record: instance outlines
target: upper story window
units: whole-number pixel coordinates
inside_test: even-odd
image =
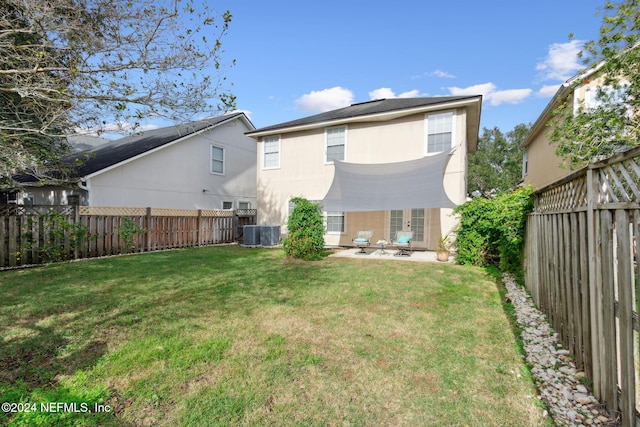
[[[267,169],[280,168],[280,136],[271,136],[263,138],[263,168]]]
[[[427,115],[427,153],[434,153],[451,150],[452,149],[454,125],[454,113],[451,111],[447,112]]]
[[[346,127],[344,126],[339,127],[327,128],[325,132],[325,163],[331,163],[336,160],[343,161],[346,159]]]
[[[622,85],[617,88],[609,85],[599,87],[587,88],[584,93],[583,108],[587,111],[594,110],[598,108],[616,106],[623,106],[624,104],[626,93],[626,85]],[[581,105],[577,102],[574,106],[574,111]]]
[[[216,174],[224,174],[224,149],[215,145],[211,145],[211,173]]]
[[[528,173],[528,147],[524,149],[523,155],[522,174],[523,179]]]

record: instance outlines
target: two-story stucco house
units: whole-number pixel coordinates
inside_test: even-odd
[[[374,230],[372,241],[394,238],[396,230],[414,230],[413,246],[417,248],[434,249],[441,237],[452,231],[458,222],[451,215],[452,209],[466,200],[466,176],[467,154],[477,148],[482,96],[455,96],[422,98],[384,99],[360,103],[343,108],[255,130],[246,134],[258,140],[257,198],[258,202],[258,223],[262,225],[280,225],[286,233],[286,223],[292,207],[291,198],[301,197],[320,202],[326,219],[325,245],[330,246],[349,246],[357,230]]]
[[[531,185],[537,190],[565,177],[574,172],[563,159],[556,155],[556,145],[551,143],[549,137],[552,131],[550,124],[553,118],[553,112],[567,101],[571,102],[575,112],[580,108],[596,108],[598,104],[597,92],[599,88],[608,89],[604,84],[604,77],[599,73],[600,67],[596,66],[571,78],[561,85],[549,103],[535,122],[529,134],[525,139],[522,145],[523,151],[523,184]]]
[[[72,165],[75,159],[83,161],[72,170],[66,186],[43,185],[23,176],[24,189],[9,195],[14,203],[42,205],[63,204],[77,204],[94,206],[141,207],[194,209],[237,209],[256,208],[256,143],[244,133],[256,129],[244,113],[233,113],[208,119],[143,132],[116,140],[101,143],[73,156],[69,160]]]

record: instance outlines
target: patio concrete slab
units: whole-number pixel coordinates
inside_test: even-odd
[[[392,255],[397,251],[394,249],[385,248],[386,253],[381,253],[380,249],[374,248],[366,248],[366,255],[356,253],[361,249],[355,248],[347,248],[345,249],[337,249],[330,257],[336,257],[353,258],[379,260],[400,261],[427,262],[437,262],[436,252],[428,251],[413,251],[410,256],[396,256]],[[449,262],[450,263],[454,262],[454,257],[450,255]]]

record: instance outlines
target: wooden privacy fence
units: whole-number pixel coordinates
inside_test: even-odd
[[[151,251],[235,242],[242,239],[242,226],[255,224],[256,210],[192,210],[145,208],[68,206],[0,206],[0,267],[9,267],[67,259],[96,257],[123,253]]]
[[[587,167],[535,193],[534,212],[528,216],[525,250],[525,282],[532,299],[547,316],[563,345],[572,352],[578,365],[593,382],[594,395],[612,411],[618,413],[623,426],[635,427],[640,425],[640,366],[638,306],[640,267],[637,261],[640,248],[640,149],[633,149],[625,153]]]

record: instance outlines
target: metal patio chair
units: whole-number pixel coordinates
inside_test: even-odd
[[[411,244],[413,237],[414,231],[397,231],[395,236],[392,240],[392,246],[396,247],[399,250],[393,256],[411,256],[412,248]]]
[[[355,254],[367,254],[365,248],[370,246],[371,242],[370,241],[373,234],[373,230],[360,230],[356,232],[356,236],[351,240],[354,245],[361,249]]]

